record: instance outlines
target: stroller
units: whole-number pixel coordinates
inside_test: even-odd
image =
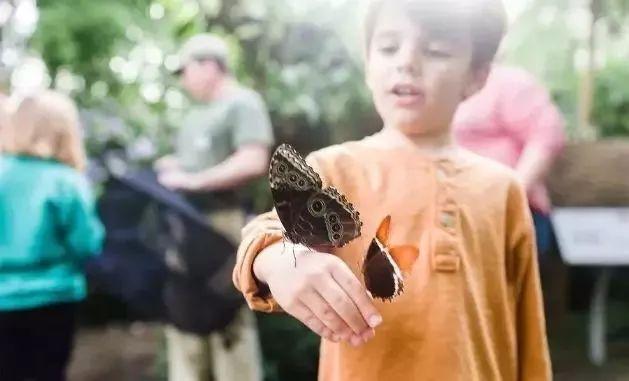
[[[204,334],[222,330],[234,317],[244,300],[231,283],[231,271],[234,265],[236,249],[233,244],[211,227],[202,214],[181,195],[162,187],[157,181],[155,173],[150,170],[128,171],[108,171],[108,178],[104,185],[104,192],[98,203],[98,210],[107,231],[107,236],[102,254],[88,262],[86,270],[89,281],[94,290],[105,293],[125,302],[131,309],[146,318],[169,323],[186,332]],[[178,252],[188,271],[184,273],[170,270],[166,260],[167,253],[171,250]]]

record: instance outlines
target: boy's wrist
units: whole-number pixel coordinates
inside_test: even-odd
[[[262,250],[255,258],[252,266],[252,270],[255,277],[261,283],[266,284],[275,273],[284,273],[295,268],[295,262],[301,255],[314,255],[316,252],[301,244],[296,244],[286,240],[282,240],[271,245]]]
[[[258,281],[267,285],[269,276],[275,266],[276,267],[279,257],[282,253],[282,252],[289,243],[284,243],[280,241],[263,249],[256,257],[253,263],[253,274]]]

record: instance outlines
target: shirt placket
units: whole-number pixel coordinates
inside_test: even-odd
[[[460,209],[455,196],[453,179],[458,172],[458,168],[449,159],[443,159],[435,161],[435,171],[437,186],[436,200],[435,227],[434,245],[432,255],[432,266],[435,271],[445,273],[454,273],[460,270],[461,264],[461,257],[459,252],[460,222]]]

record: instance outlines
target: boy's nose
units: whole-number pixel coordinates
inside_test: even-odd
[[[413,77],[421,75],[421,68],[422,64],[420,55],[417,49],[411,48],[400,50],[397,62],[397,71],[402,74],[407,74],[413,76]]]

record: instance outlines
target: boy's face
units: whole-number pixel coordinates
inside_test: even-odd
[[[448,132],[451,121],[458,105],[462,100],[471,95],[483,85],[487,75],[488,69],[471,70],[472,48],[470,39],[438,38],[427,34],[424,29],[410,18],[401,7],[394,2],[384,5],[376,22],[370,44],[366,64],[367,83],[372,93],[375,105],[385,124],[398,129],[407,135],[437,136]]]

